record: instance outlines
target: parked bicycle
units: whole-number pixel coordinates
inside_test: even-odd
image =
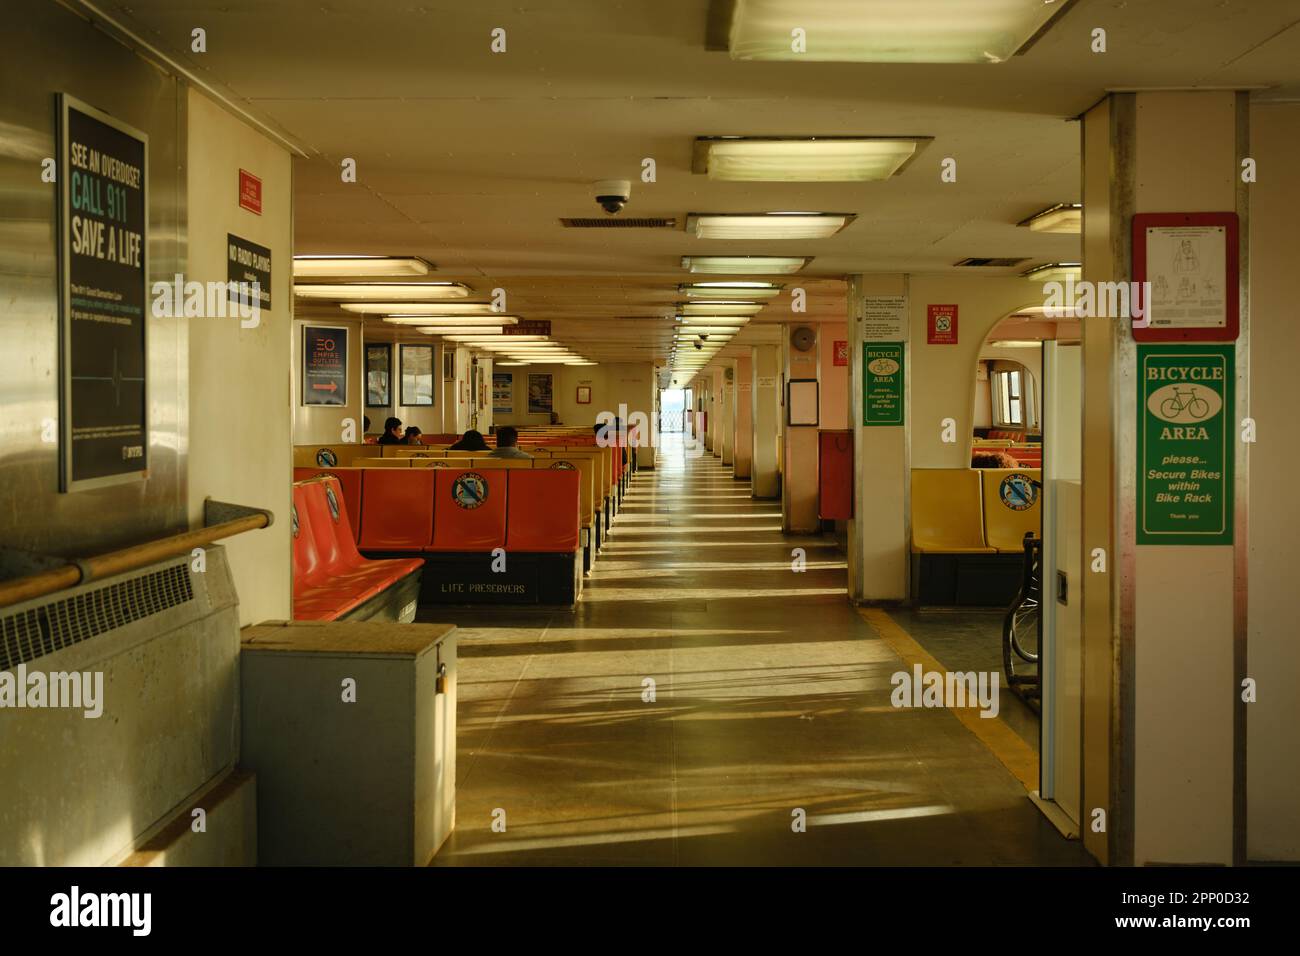
[[[1042,627],[1042,579],[1041,562],[1042,540],[1027,531],[1024,540],[1024,572],[1021,586],[1006,615],[1003,628],[1003,665],[1008,687],[1037,710],[1041,696],[1039,668]]]

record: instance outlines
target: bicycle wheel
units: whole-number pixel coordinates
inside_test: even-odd
[[[1167,398],[1160,404],[1160,411],[1161,417],[1167,420],[1175,420],[1183,409],[1182,405],[1174,398]]]
[[[1192,417],[1198,420],[1204,418],[1209,412],[1209,404],[1204,399],[1198,398],[1193,398],[1189,404],[1188,409]]]
[[[1039,627],[1040,607],[1038,601],[1032,598],[1028,598],[1012,611],[1008,622],[1009,640],[1013,652],[1023,660],[1030,663],[1037,663],[1039,658]]]

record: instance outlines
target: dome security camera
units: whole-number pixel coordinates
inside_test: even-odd
[[[616,214],[622,210],[630,199],[631,183],[625,180],[603,180],[596,182],[593,186],[593,191],[596,201],[606,213],[611,215]]]

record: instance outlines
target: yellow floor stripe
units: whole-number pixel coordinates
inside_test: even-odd
[[[953,713],[1029,791],[1036,791],[1039,786],[1038,756],[1033,749],[1000,718],[981,718],[978,707],[951,708]],[[871,607],[859,607],[858,613],[892,650],[902,659],[909,669],[919,663],[924,671],[934,671],[946,677],[946,668],[923,648],[910,634],[882,609]]]

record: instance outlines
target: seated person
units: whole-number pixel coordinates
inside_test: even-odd
[[[404,439],[401,419],[394,417],[390,417],[385,420],[384,432],[379,438],[377,443],[382,445],[387,444],[402,444]]]
[[[405,431],[402,443],[408,445],[422,445],[421,436],[421,429],[417,426],[408,426]]]
[[[468,429],[460,439],[449,447],[449,450],[490,451],[489,447],[481,433],[474,429]]]
[[[375,438],[369,436],[369,434],[371,423],[369,416],[363,416],[363,428],[362,443],[375,444],[376,442]]]
[[[1012,469],[1020,467],[1019,462],[1007,452],[996,451],[998,452],[973,452],[971,463],[971,468],[1001,468]]]
[[[504,426],[496,430],[497,447],[488,457],[496,458],[529,459],[533,457],[519,449],[517,445],[518,437],[517,429],[512,426]]]

